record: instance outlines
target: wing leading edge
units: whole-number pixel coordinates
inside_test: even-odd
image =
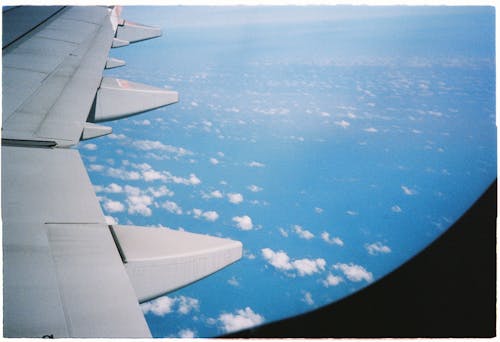
[[[22,7],[4,11],[2,150],[2,200],[4,291],[4,336],[12,337],[149,337],[150,333],[139,305],[143,301],[159,296],[200,279],[240,259],[242,254],[241,242],[166,229],[119,226],[108,226],[78,151],[70,148],[82,140],[109,134],[112,129],[96,123],[121,118],[177,102],[178,93],[123,80],[102,78],[102,69],[124,65],[123,61],[109,59],[109,48],[156,37],[162,33],[159,29],[122,20],[119,8],[91,7],[49,8]]]

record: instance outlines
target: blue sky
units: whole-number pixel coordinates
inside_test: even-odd
[[[244,256],[240,261],[206,279],[142,306],[154,337],[209,337],[291,316],[325,305],[367,286],[406,261],[441,234],[474,202],[496,176],[494,14],[492,8],[334,7],[159,7],[126,7],[123,15],[130,20],[162,27],[163,37],[111,51],[112,56],[126,60],[128,65],[105,74],[179,91],[180,103],[138,116],[111,123],[113,135],[80,144],[80,150],[106,216],[119,224],[166,227],[240,240],[244,246]]]

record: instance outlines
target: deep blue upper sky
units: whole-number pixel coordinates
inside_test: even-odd
[[[112,123],[114,135],[82,144],[80,148],[106,215],[122,224],[161,226],[236,239],[244,243],[244,259],[208,278],[142,306],[154,337],[192,336],[208,337],[301,313],[335,301],[373,282],[403,263],[445,231],[496,178],[494,8],[486,7],[177,7],[126,7],[123,14],[129,20],[162,27],[163,37],[111,51],[112,56],[126,60],[128,66],[106,72],[114,76],[179,91],[180,103],[139,116]]]

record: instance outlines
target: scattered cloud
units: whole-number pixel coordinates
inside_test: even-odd
[[[321,258],[315,259],[309,259],[306,258],[302,259],[298,259],[293,261],[292,264],[294,268],[298,271],[299,276],[311,275],[315,273],[317,273],[325,269],[326,264],[325,260]]]
[[[124,205],[120,202],[107,199],[106,199],[103,205],[104,210],[107,212],[112,213],[119,212],[123,212],[125,209]]]
[[[344,244],[344,242],[338,237],[330,237],[330,234],[327,232],[323,232],[321,235],[322,240],[330,244],[334,244],[339,246],[343,246]]]
[[[239,286],[239,282],[235,276],[231,277],[228,281],[228,284],[232,286],[236,286],[235,287]]]
[[[123,134],[116,134],[112,133],[106,136],[109,138],[115,140],[121,140],[126,139],[126,136]]]
[[[89,166],[89,171],[102,172],[104,170],[104,166],[99,164],[92,164],[90,165]]]
[[[312,296],[310,292],[305,292],[302,301],[309,305],[313,305],[314,303],[314,299],[313,301]]]
[[[167,314],[171,313],[175,311],[179,314],[185,315],[193,311],[199,311],[199,300],[195,298],[183,296],[170,297],[166,296],[162,296],[154,300],[144,303],[140,305],[143,312],[145,314],[151,313],[157,316],[163,316]]]
[[[222,329],[227,333],[249,328],[262,324],[264,321],[264,317],[254,312],[249,306],[244,309],[240,309],[233,313],[223,313],[218,317],[218,321],[222,325]]]
[[[326,265],[326,261],[322,258],[312,259],[298,259],[291,261],[288,255],[284,251],[280,251],[276,252],[269,248],[265,248],[261,250],[263,258],[271,265],[277,269],[281,271],[296,271],[299,276],[311,275],[319,272],[324,270]]]
[[[219,162],[216,158],[211,157],[213,158],[210,158],[209,160],[212,165],[216,165],[220,163]]]
[[[196,219],[203,218],[208,221],[212,222],[216,221],[219,217],[218,213],[215,211],[209,211],[203,212],[201,209],[195,208],[192,211],[193,215]]]
[[[395,205],[391,207],[391,211],[396,212],[394,213],[398,213],[402,212],[402,208],[397,205]]]
[[[251,161],[253,162],[249,162],[247,165],[250,167],[260,168],[265,167],[265,164],[255,161]]]
[[[199,309],[199,300],[195,298],[183,296],[175,297],[175,298],[178,305],[178,313],[186,315],[192,311],[198,311]]]
[[[347,212],[346,210],[346,214],[350,216],[357,216],[358,214],[358,212],[352,210],[348,210]]]
[[[324,209],[323,209],[319,207],[315,207],[314,210],[317,214],[319,214],[323,213]]]
[[[195,336],[195,332],[193,330],[187,329],[182,329],[184,330],[180,330],[178,333],[179,338],[194,338]]]
[[[139,172],[135,171],[127,171],[123,169],[113,168],[109,167],[107,171],[107,175],[111,177],[120,179],[125,180],[137,180],[141,179],[141,175]]]
[[[322,281],[322,282],[325,287],[336,286],[342,282],[343,280],[343,278],[338,276],[334,276],[333,274],[329,273],[326,279]]]
[[[309,231],[304,229],[299,225],[294,225],[292,229],[300,238],[308,240],[314,238],[314,234]]]
[[[217,190],[215,190],[207,194],[206,193],[202,193],[202,196],[204,199],[217,198],[219,199],[224,197],[221,191]]]
[[[416,194],[416,190],[408,188],[407,186],[402,185],[401,188],[403,190],[404,194],[409,196],[414,195]]]
[[[169,201],[167,200],[160,206],[165,209],[169,212],[178,215],[182,215],[183,212],[181,207],[176,203],[172,201]]]
[[[333,266],[333,268],[342,271],[347,278],[351,281],[355,282],[359,282],[363,280],[369,282],[373,281],[373,277],[372,273],[367,271],[364,267],[352,263],[348,264],[342,263],[338,263]]]
[[[138,214],[144,216],[151,216],[152,212],[149,206],[153,204],[153,201],[151,197],[147,195],[130,195],[127,197],[128,211],[129,214]]]
[[[279,231],[282,236],[284,237],[288,237],[288,233],[284,228],[280,227],[279,226]]]
[[[364,131],[371,133],[375,133],[379,131],[376,129],[377,128],[372,127],[364,129]]]
[[[151,313],[157,316],[163,316],[172,312],[174,304],[175,304],[176,300],[167,296],[163,296],[154,300],[144,303],[140,305],[143,312],[145,314]]]
[[[383,244],[379,242],[374,242],[376,243],[369,244],[365,244],[365,248],[370,255],[386,254],[391,252],[391,250],[389,246],[383,245]]]
[[[142,126],[147,126],[151,125],[151,124],[150,120],[145,119],[141,121],[134,120],[133,122],[135,125]]]
[[[252,192],[259,192],[263,190],[265,189],[263,189],[259,186],[253,184],[248,186],[247,185],[247,189],[251,191]]]
[[[228,193],[227,195],[229,202],[234,204],[238,204],[242,202],[243,202],[243,196],[239,193]]]
[[[97,150],[97,145],[92,143],[88,143],[88,144],[83,145],[83,148],[90,151],[94,151]]]
[[[193,155],[192,151],[185,149],[181,147],[177,147],[170,145],[166,145],[159,141],[145,140],[137,140],[132,142],[132,146],[139,150],[146,151],[160,151],[169,153],[177,155],[179,157],[187,155]]]
[[[253,227],[252,219],[247,215],[243,215],[245,216],[237,216],[232,218],[233,221],[236,222],[236,225],[239,229],[244,230],[251,230]]]
[[[123,192],[123,188],[119,185],[115,183],[112,183],[107,186],[107,187],[103,189],[104,192],[109,193],[119,193]]]
[[[146,190],[152,195],[156,198],[166,196],[170,197],[174,196],[175,193],[169,189],[165,186],[161,186],[158,188],[154,188],[150,187]]]
[[[350,123],[344,120],[340,120],[342,121],[335,121],[334,124],[339,126],[345,129],[350,126]]]

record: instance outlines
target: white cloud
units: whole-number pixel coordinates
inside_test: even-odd
[[[345,129],[350,126],[350,123],[344,120],[340,121],[338,121],[334,122],[334,124],[339,126]]]
[[[391,211],[396,212],[394,213],[398,213],[402,212],[401,206],[400,208],[398,205],[395,205],[391,207]]]
[[[314,211],[319,214],[323,213],[324,210],[322,208],[316,207],[315,206]]]
[[[249,167],[253,167],[260,168],[265,167],[265,164],[255,161],[253,161],[247,164]]]
[[[322,282],[325,287],[336,286],[342,282],[343,280],[343,278],[338,276],[334,276],[333,274],[329,273],[326,279],[322,281]]]
[[[146,170],[142,172],[142,174],[143,178],[146,182],[158,180],[166,181],[167,179],[167,177],[163,174],[160,172],[153,170]]]
[[[115,140],[122,140],[126,138],[127,137],[123,134],[116,134],[112,133],[106,136],[109,138]]]
[[[292,264],[290,263],[290,259],[288,255],[283,251],[274,252],[271,248],[265,248],[261,250],[263,257],[273,266],[279,270],[292,270],[293,268]]]
[[[219,216],[217,212],[215,211],[209,211],[205,212],[201,215],[208,221],[209,221],[213,222],[217,220]]]
[[[128,213],[131,214],[138,214],[144,216],[151,216],[152,212],[150,208],[149,207],[153,202],[151,197],[147,195],[130,195],[127,199],[128,209]]]
[[[237,216],[232,218],[233,221],[236,222],[236,225],[239,229],[244,230],[251,230],[253,227],[252,219],[249,216],[245,215],[243,216]]]
[[[155,188],[150,187],[146,190],[150,193],[156,198],[166,196],[172,197],[174,194],[174,192],[169,189],[165,186],[160,186],[160,187],[155,189]]]
[[[329,233],[328,232],[324,232],[321,234],[321,238],[326,242],[330,244],[335,244],[339,246],[343,246],[344,244],[344,242],[338,237],[330,237]]]
[[[151,124],[151,122],[149,120],[145,119],[146,120],[138,121],[135,120],[133,121],[135,125],[146,126],[152,125]]]
[[[416,191],[407,187],[403,185],[402,184],[401,188],[405,194],[405,195],[409,195],[409,196],[417,194],[416,193]]]
[[[119,185],[115,183],[112,183],[107,186],[107,187],[103,189],[104,192],[111,193],[119,193],[123,192],[123,188]]]
[[[212,222],[216,221],[219,217],[218,213],[215,211],[208,211],[204,212],[200,209],[196,208],[195,207],[192,211],[194,217],[198,219],[201,218],[203,218],[208,221]]]
[[[300,238],[308,240],[314,238],[314,234],[309,231],[304,229],[300,226],[298,225],[294,225],[292,229]]]
[[[194,338],[195,336],[195,332],[189,329],[182,329],[184,330],[180,330],[178,333],[179,338]]]
[[[259,192],[263,190],[263,188],[256,185],[252,185],[254,184],[251,185],[247,187],[250,191],[255,192]]]
[[[212,165],[216,165],[219,164],[219,161],[215,158],[210,158],[209,160]]]
[[[305,292],[304,297],[302,300],[303,301],[309,305],[313,305],[314,303],[314,299],[313,301],[312,296],[310,292]]]
[[[183,296],[179,296],[181,297],[176,297],[176,298],[178,305],[178,313],[183,314],[187,314],[192,311],[198,311],[199,309],[199,300],[195,298]]]
[[[111,168],[110,166],[107,171],[108,176],[124,180],[139,180],[141,177],[140,173],[136,171],[127,171],[123,169]]]
[[[228,280],[228,284],[232,285],[230,286],[235,286],[235,287],[239,286],[239,281],[235,278],[237,277],[232,276],[234,277],[232,277]]]
[[[254,312],[249,306],[244,309],[237,310],[235,314],[229,313],[224,313],[219,316],[218,320],[222,325],[223,330],[228,333],[248,328],[250,328],[263,323],[264,321],[264,317]]]
[[[89,151],[93,151],[97,150],[97,145],[92,143],[88,143],[88,144],[83,145],[83,148],[89,150]]]
[[[352,263],[348,264],[340,263],[334,264],[334,268],[342,271],[347,278],[351,281],[355,282],[359,282],[363,280],[369,282],[373,281],[373,277],[372,273],[367,271],[364,267]]]
[[[282,236],[284,237],[288,237],[288,233],[284,228],[280,227],[279,226],[279,231]]]
[[[89,165],[89,171],[93,171],[100,172],[104,170],[104,166],[99,164],[93,164]]]
[[[175,154],[178,156],[193,155],[193,152],[188,150],[181,147],[177,147],[169,145],[166,145],[159,141],[143,140],[137,140],[132,142],[132,146],[140,150],[146,151],[150,151],[155,150]]]
[[[391,251],[390,247],[382,244],[383,243],[377,242],[370,244],[365,244],[365,247],[367,251],[370,255],[385,254],[390,253]]]
[[[315,259],[308,259],[304,258],[306,259],[299,259],[292,262],[292,266],[297,270],[300,276],[311,275],[315,273],[317,273],[325,269],[326,264],[325,260],[321,258]]]
[[[105,210],[106,211],[111,213],[118,212],[123,212],[125,209],[124,205],[120,202],[107,199],[104,203],[103,206]]]
[[[174,297],[163,296],[154,300],[144,303],[140,305],[142,310],[144,314],[151,313],[158,316],[163,316],[167,314],[171,313],[175,311],[179,314],[185,315],[192,311],[199,311],[199,300],[191,297],[182,296]]]
[[[377,128],[372,127],[364,129],[364,131],[371,133],[375,133],[379,131],[376,129]]]
[[[348,210],[347,212],[346,210],[346,214],[348,214],[350,216],[357,216],[358,214],[358,212],[352,210]]]
[[[127,184],[127,185],[124,186],[124,191],[129,195],[133,195],[137,196],[141,194],[142,193],[141,189],[137,187],[131,186]]]
[[[229,202],[234,204],[238,204],[242,202],[243,202],[243,196],[239,193],[228,193],[227,196],[229,200]]]
[[[206,199],[215,198],[222,198],[224,197],[220,190],[215,190],[207,194],[203,194],[202,197]]]
[[[172,312],[174,304],[176,300],[167,296],[162,296],[152,301],[144,303],[140,305],[142,310],[144,314],[151,313],[158,316],[163,316]]]
[[[183,212],[181,207],[176,203],[172,201],[166,201],[160,206],[165,209],[169,212],[177,215],[181,215]]]
[[[201,183],[201,180],[194,174],[190,174],[190,176],[188,180],[189,185],[197,185]]]
[[[326,261],[322,258],[312,259],[307,259],[307,258],[291,261],[288,255],[284,251],[280,251],[276,252],[269,248],[265,248],[261,250],[263,256],[272,266],[281,271],[297,271],[299,276],[311,275],[319,272],[324,270],[326,265]]]

